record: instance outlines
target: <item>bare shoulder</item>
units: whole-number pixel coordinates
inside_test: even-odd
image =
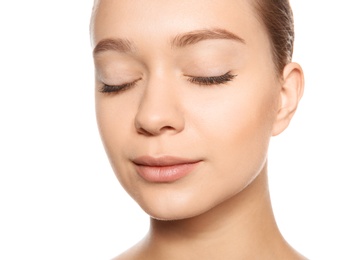
[[[111,260],[146,260],[150,258],[146,255],[148,255],[145,251],[142,245],[142,243],[138,243],[140,244],[137,244],[127,250],[114,258]]]
[[[294,249],[295,248],[290,247],[290,249],[289,253],[283,256],[283,259],[298,260],[308,260],[308,258],[303,255]]]
[[[135,252],[130,249],[131,250],[128,250],[124,252],[112,259],[113,260],[136,260],[141,259],[141,257],[139,253]]]

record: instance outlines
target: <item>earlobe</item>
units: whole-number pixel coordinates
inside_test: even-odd
[[[283,72],[283,80],[279,96],[279,105],[276,117],[273,128],[272,135],[275,136],[279,134],[285,130],[289,124],[298,106],[298,104],[303,94],[304,88],[304,77],[302,69],[300,65],[293,62],[286,65]]]

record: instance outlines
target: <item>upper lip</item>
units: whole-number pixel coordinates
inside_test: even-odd
[[[196,163],[200,161],[201,160],[190,159],[177,157],[171,156],[163,156],[159,157],[145,156],[140,156],[131,161],[137,165],[147,166],[154,167],[162,167],[176,165],[187,164]]]

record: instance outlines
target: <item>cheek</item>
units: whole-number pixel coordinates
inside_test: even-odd
[[[107,154],[111,163],[114,169],[115,167],[123,164],[116,163],[123,158],[123,148],[127,147],[130,140],[130,135],[136,130],[132,127],[133,125],[133,109],[131,106],[132,102],[125,102],[122,100],[116,100],[117,97],[99,97],[100,93],[96,93],[96,116],[100,134],[103,143]]]
[[[209,151],[214,159],[220,162],[220,167],[234,169],[243,174],[256,174],[265,162],[270,138],[275,114],[276,94],[267,87],[265,91],[247,91],[240,93],[233,93],[221,99],[225,101],[215,104],[207,104],[206,109],[202,112],[202,121],[197,121],[199,133],[206,133],[201,136],[203,143],[207,143],[205,149]]]
[[[105,150],[116,177],[125,190],[134,198],[135,194],[130,193],[135,182],[134,175],[129,174],[130,169],[128,167],[128,158],[126,153],[127,149],[131,145],[135,130],[133,127],[134,121],[132,102],[125,102],[117,97],[98,97],[98,92],[96,95],[96,116],[100,134]]]
[[[265,94],[264,92],[252,91],[253,92],[239,93],[233,93],[221,98],[219,102],[207,102],[200,111],[196,111],[192,116],[198,127],[199,128],[203,128],[202,130],[198,129],[198,132],[206,131],[208,136],[209,137],[219,143],[226,143],[230,141],[245,142],[251,142],[253,143],[260,140],[251,140],[262,136],[264,140],[269,139],[275,114],[276,95],[270,92]]]

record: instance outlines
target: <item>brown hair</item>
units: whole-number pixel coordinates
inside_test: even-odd
[[[263,25],[266,29],[270,39],[272,48],[273,57],[277,72],[281,75],[286,64],[290,63],[292,58],[294,41],[294,22],[292,10],[290,5],[289,0],[253,0],[258,16],[258,18]]]

